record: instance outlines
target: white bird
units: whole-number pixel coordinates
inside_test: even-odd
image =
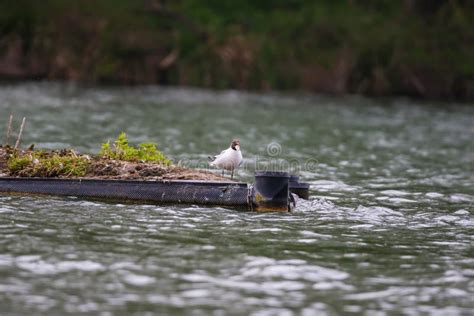
[[[240,139],[234,139],[228,149],[224,150],[218,155],[213,157],[209,157],[210,161],[210,165],[223,169],[222,173],[224,174],[224,170],[231,170],[231,179],[233,179],[234,170],[238,168],[241,164],[243,160],[242,154],[240,150]]]

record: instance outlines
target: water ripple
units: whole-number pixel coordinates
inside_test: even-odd
[[[82,87],[74,84],[28,83],[0,86],[0,112],[29,118],[22,143],[51,148],[72,147],[84,152],[98,152],[100,143],[116,137],[124,129],[132,143],[155,141],[163,151],[174,159],[192,164],[202,162],[236,136],[241,138],[246,165],[236,175],[242,181],[254,181],[255,162],[267,159],[265,149],[270,142],[278,142],[282,151],[272,162],[299,161],[294,171],[311,186],[311,200],[296,199],[297,205],[293,212],[256,214],[220,207],[149,205],[94,201],[68,197],[0,195],[0,314],[11,315],[120,314],[271,315],[397,314],[471,314],[474,307],[473,232],[474,224],[472,178],[473,106],[423,104],[405,99],[372,100],[362,97],[333,98],[324,96],[240,93],[153,87]],[[6,130],[6,120],[0,120],[0,130]]]

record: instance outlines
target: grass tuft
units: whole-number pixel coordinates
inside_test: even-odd
[[[90,162],[84,157],[79,157],[72,151],[66,151],[62,153],[46,154],[39,151],[21,155],[15,152],[8,160],[8,168],[11,174],[15,175],[24,176],[49,177],[64,176],[71,176],[80,177],[85,176]]]

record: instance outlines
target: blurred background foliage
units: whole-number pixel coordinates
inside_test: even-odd
[[[222,89],[279,90],[290,89],[329,93],[359,93],[373,95],[405,95],[434,98],[474,99],[474,0],[323,0],[317,1],[295,0],[206,0],[0,0],[0,79],[35,79],[68,80],[99,83],[183,85]]]

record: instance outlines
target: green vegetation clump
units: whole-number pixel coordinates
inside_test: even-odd
[[[72,150],[59,153],[48,154],[41,152],[33,152],[21,155],[15,152],[8,160],[8,169],[13,175],[28,176],[50,177],[61,176],[72,176],[81,177],[86,175],[90,162],[86,157],[78,156]]]
[[[159,151],[154,143],[144,143],[140,144],[136,147],[130,146],[125,133],[121,133],[117,139],[112,144],[109,142],[102,144],[102,149],[99,157],[91,157],[87,155],[78,155],[71,149],[49,152],[29,150],[25,151],[13,149],[8,149],[5,153],[3,166],[9,171],[10,175],[24,177],[79,177],[90,176],[119,175],[123,170],[130,176],[144,170],[149,174],[161,173],[166,169],[162,166],[169,166],[173,163]],[[160,165],[161,170],[150,170],[157,167],[156,162]],[[145,164],[150,161],[152,164]],[[139,169],[134,168],[139,165]]]
[[[157,148],[155,143],[141,143],[136,147],[130,146],[127,138],[125,133],[123,131],[114,142],[111,146],[110,141],[102,144],[102,149],[100,155],[104,158],[116,159],[117,160],[134,161],[157,162],[167,166],[169,166],[173,163],[161,153]]]
[[[26,167],[32,162],[32,158],[28,156],[12,156],[8,161],[8,168],[11,172],[15,173],[19,171],[20,171]]]

